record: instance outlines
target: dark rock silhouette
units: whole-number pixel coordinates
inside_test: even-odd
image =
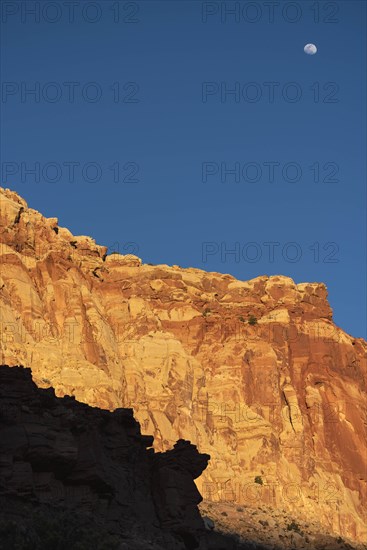
[[[194,445],[180,440],[172,451],[155,455],[152,447],[153,437],[141,435],[139,425],[134,418],[132,409],[118,409],[111,413],[79,403],[72,397],[56,398],[53,389],[40,389],[33,383],[30,369],[1,366],[0,371],[0,499],[2,520],[26,522],[31,509],[41,512],[45,510],[87,512],[95,525],[103,527],[104,532],[115,537],[124,536],[138,524],[159,543],[165,543],[170,547],[185,548],[181,538],[187,536],[195,542],[199,531],[205,527],[196,506],[202,499],[193,481],[207,465],[210,455],[200,455]],[[167,541],[160,539],[163,526]]]
[[[110,412],[80,403],[71,397],[56,398],[53,388],[39,389],[32,380],[30,368],[3,366],[0,369],[0,550],[76,549],[141,550],[146,548],[175,550],[192,549],[225,549],[237,548],[232,541],[216,533],[207,533],[197,506],[202,499],[193,480],[206,468],[210,457],[206,454],[200,454],[191,442],[179,440],[171,451],[154,454],[152,436],[143,436],[131,409],[120,409]]]

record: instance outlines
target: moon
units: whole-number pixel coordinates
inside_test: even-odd
[[[317,48],[315,44],[309,43],[304,46],[304,52],[309,55],[315,55],[317,52]]]

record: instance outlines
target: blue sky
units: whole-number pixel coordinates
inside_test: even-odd
[[[31,206],[48,216],[55,216],[75,234],[87,234],[116,251],[137,253],[145,262],[175,264],[232,274],[244,280],[265,274],[284,274],[297,282],[322,281],[327,285],[336,323],[353,336],[365,336],[366,273],[365,92],[366,3],[358,1],[338,2],[275,2],[273,18],[266,2],[141,1],[137,2],[76,2],[73,15],[63,2],[2,2],[2,137],[1,148],[2,184],[22,194]],[[308,56],[302,50],[309,41],[318,45],[318,55]],[[30,13],[38,3],[40,14]]]

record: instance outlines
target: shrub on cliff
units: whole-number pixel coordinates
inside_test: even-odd
[[[304,534],[303,533],[300,528],[299,524],[293,520],[292,521],[291,523],[287,525],[287,530],[290,531],[294,531],[300,534]]]

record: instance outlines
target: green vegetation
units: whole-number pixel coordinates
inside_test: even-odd
[[[208,316],[211,312],[211,310],[209,309],[205,309],[202,314],[204,317]]]
[[[261,476],[256,476],[254,482],[258,484],[263,485],[263,481]]]
[[[302,534],[302,532],[298,523],[293,520],[292,521],[289,525],[288,523],[287,530],[290,531],[294,531],[300,534]]]
[[[248,321],[248,323],[252,326],[256,325],[257,323],[257,318],[255,316],[251,315],[250,314]]]
[[[245,320],[243,316],[240,316],[239,319],[241,322],[245,322]]]

